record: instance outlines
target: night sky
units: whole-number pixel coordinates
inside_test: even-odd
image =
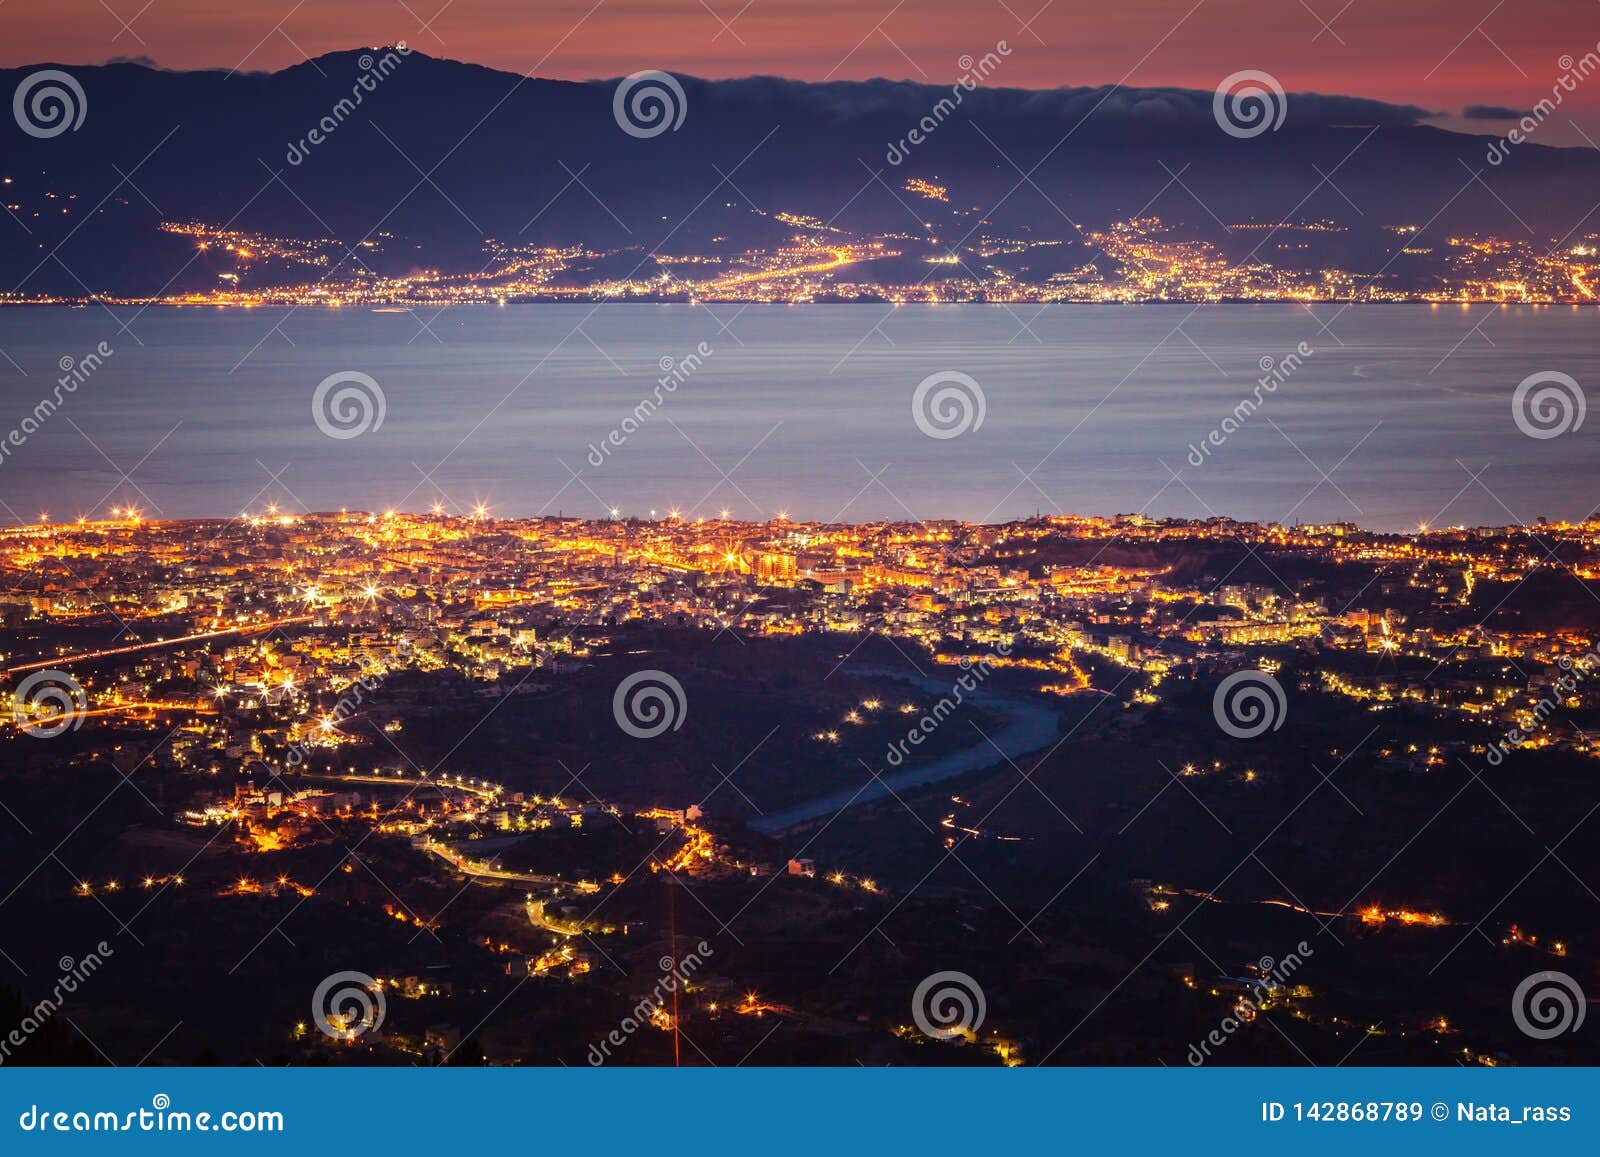
[[[1025,87],[1114,83],[1214,88],[1223,75],[1245,68],[1268,70],[1289,90],[1361,95],[1438,110],[1445,125],[1496,132],[1494,121],[1463,122],[1459,114],[1471,106],[1522,110],[1549,94],[1564,71],[1563,58],[1580,58],[1600,41],[1600,3],[1592,0],[1130,0],[774,0],[278,0],[229,5],[207,0],[5,0],[0,5],[0,66],[98,63],[114,57],[144,57],[166,67],[278,69],[331,50],[404,40],[415,50],[537,76],[576,79],[618,76],[650,67],[709,77],[773,74],[811,80],[883,76],[948,84],[959,74],[962,56],[980,57],[1003,38],[1014,51],[990,84]],[[1600,143],[1600,74],[1581,84],[1541,133],[1543,143]]]

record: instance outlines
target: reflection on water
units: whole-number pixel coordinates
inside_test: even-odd
[[[104,308],[0,310],[0,345],[21,370],[0,362],[0,432],[23,430],[0,462],[0,510],[9,522],[97,513],[127,501],[168,517],[231,514],[275,500],[290,509],[471,507],[481,501],[501,515],[681,512],[741,517],[1006,519],[1048,511],[1355,522],[1382,527],[1584,517],[1600,502],[1595,422],[1548,440],[1525,436],[1512,419],[1512,393],[1528,374],[1555,370],[1600,385],[1600,311],[1561,308],[1212,306],[907,307],[835,306],[535,305],[410,312],[145,310],[124,334]],[[313,395],[327,377],[348,372],[368,375],[383,392],[383,422],[356,437],[328,437],[313,418]],[[21,426],[54,391],[63,358],[80,359],[105,340],[114,352],[52,412]],[[921,405],[953,387],[982,412],[945,408],[955,436],[913,413],[919,383],[938,373]]]

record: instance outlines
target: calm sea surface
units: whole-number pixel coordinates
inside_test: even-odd
[[[406,311],[0,309],[0,444],[0,517],[9,522],[99,514],[129,501],[155,516],[231,515],[275,501],[288,510],[489,505],[497,515],[667,512],[857,520],[915,517],[1002,520],[1044,511],[1351,521],[1382,528],[1583,517],[1600,505],[1600,414],[1555,438],[1528,437],[1513,420],[1513,391],[1531,373],[1559,371],[1600,396],[1600,310],[1563,308],[1277,306],[1143,307],[842,306],[536,305]],[[325,435],[312,414],[318,383],[341,370],[368,374],[382,392],[383,422],[347,440]],[[918,383],[941,370],[968,374],[982,392],[983,422],[954,437],[930,438],[913,418]],[[114,352],[71,393],[57,390],[63,359],[82,359],[104,340]],[[1303,341],[1314,351],[1273,390],[1257,390],[1264,357],[1280,361]],[[659,388],[663,370],[704,344],[710,352],[672,391]],[[1198,450],[1247,397],[1264,400],[1204,456]],[[36,403],[61,392],[60,408],[34,422]],[[662,402],[634,426],[638,403]]]

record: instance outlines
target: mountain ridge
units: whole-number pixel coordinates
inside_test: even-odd
[[[795,231],[777,215],[812,220],[857,237],[904,237],[921,249],[1003,238],[1060,242],[1063,262],[1091,260],[1082,231],[1149,214],[1223,244],[1228,224],[1331,221],[1347,234],[1331,257],[1352,268],[1378,268],[1393,249],[1393,226],[1429,224],[1431,230],[1554,240],[1588,217],[1600,163],[1593,151],[1520,144],[1496,167],[1485,159],[1492,138],[1422,124],[1429,110],[1354,97],[1287,93],[1281,127],[1241,140],[1219,126],[1211,93],[1179,88],[947,86],[885,79],[817,83],[765,76],[716,80],[674,75],[685,105],[681,126],[653,135],[629,134],[613,105],[619,80],[557,81],[381,47],[330,53],[275,72],[173,71],[138,63],[0,69],[0,85],[15,89],[41,68],[60,67],[82,86],[87,107],[82,128],[42,140],[0,118],[0,167],[17,180],[4,191],[15,225],[0,238],[0,292],[73,296],[193,291],[216,282],[159,224],[190,221],[276,237],[334,239],[348,247],[382,238],[373,266],[471,270],[493,244],[655,252],[666,242],[678,253],[779,246]],[[314,144],[308,138],[386,57],[398,61]],[[951,106],[896,162],[892,152],[948,98]],[[948,191],[938,205],[906,193],[914,179]]]

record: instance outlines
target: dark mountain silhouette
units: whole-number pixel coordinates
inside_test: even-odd
[[[1428,237],[1474,231],[1553,244],[1586,218],[1600,183],[1600,154],[1521,143],[1497,166],[1485,160],[1491,138],[1446,132],[1423,123],[1427,111],[1354,98],[1290,93],[1282,127],[1247,140],[1225,134],[1213,118],[1212,93],[1173,89],[1065,88],[1041,92],[980,86],[970,92],[887,80],[817,84],[769,78],[711,81],[679,76],[686,109],[680,128],[641,140],[621,130],[612,110],[617,81],[547,81],[409,53],[355,103],[350,99],[389,49],[333,53],[277,73],[169,72],[138,63],[79,66],[44,65],[0,72],[0,92],[11,93],[39,68],[64,68],[82,87],[88,109],[81,127],[44,140],[25,134],[12,117],[0,118],[0,169],[11,220],[0,219],[0,291],[148,294],[217,284],[189,239],[159,233],[158,222],[194,220],[277,236],[381,243],[355,252],[375,269],[474,269],[485,260],[485,241],[631,250],[641,260],[667,237],[666,253],[697,253],[711,246],[778,246],[795,231],[774,214],[805,214],[855,234],[937,233],[940,245],[985,237],[1060,238],[1077,249],[1069,264],[1093,259],[1077,232],[1138,214],[1158,214],[1201,237],[1223,238],[1222,223],[1328,219],[1352,227],[1335,256],[1349,268],[1376,268],[1395,245],[1387,226],[1428,224]],[[948,187],[948,204],[916,199],[903,186],[913,176]],[[933,126],[919,145],[908,138],[923,119]],[[625,274],[638,264],[626,255],[615,262]],[[310,133],[332,122],[319,144]]]

